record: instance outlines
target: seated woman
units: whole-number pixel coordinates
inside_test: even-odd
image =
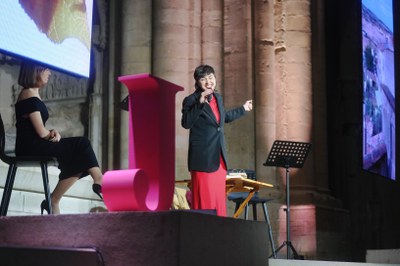
[[[42,101],[39,92],[47,83],[51,74],[49,69],[35,64],[26,60],[21,66],[18,81],[19,85],[23,87],[15,104],[17,133],[15,150],[17,155],[34,156],[49,156],[56,157],[58,161],[60,170],[59,181],[51,195],[52,214],[60,214],[59,203],[62,197],[71,186],[79,179],[90,174],[94,181],[92,188],[95,193],[102,199],[101,191],[102,175],[99,165],[89,140],[84,137],[78,137],[62,138],[60,134],[57,130],[53,129],[48,130],[45,125],[49,117],[48,109]],[[46,200],[41,203],[41,214],[45,210],[49,213]]]

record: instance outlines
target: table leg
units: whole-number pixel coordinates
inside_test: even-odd
[[[238,218],[238,217],[242,212],[245,207],[253,196],[255,192],[255,190],[251,190],[246,198],[241,204],[238,209],[234,214],[233,216],[234,218]]]

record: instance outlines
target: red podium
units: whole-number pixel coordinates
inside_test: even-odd
[[[149,74],[140,74],[136,75],[122,76],[117,79],[127,86],[129,93],[129,169],[108,171],[103,176],[103,194],[104,202],[109,211],[158,211],[170,209],[173,197],[175,180],[175,96],[178,91],[183,91],[182,87]]]

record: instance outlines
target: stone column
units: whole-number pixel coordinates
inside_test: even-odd
[[[226,0],[224,3],[224,60],[223,86],[222,90],[225,108],[229,109],[243,105],[246,100],[251,99],[255,99],[254,91],[253,72],[253,56],[252,17],[252,1],[248,0]],[[235,168],[255,170],[254,142],[254,111],[246,113],[246,116],[229,124],[225,124],[225,133],[228,155],[228,168]]]
[[[177,93],[175,106],[176,114],[176,179],[186,179],[190,177],[187,167],[188,131],[181,127],[181,109],[183,98],[194,91],[193,70],[201,62],[201,38],[202,34],[201,27],[201,6],[202,2],[193,0],[188,1],[172,0],[170,1],[153,1],[153,15],[155,19],[153,21],[153,43],[152,73],[159,77],[181,86],[186,89],[182,92]]]
[[[302,191],[299,199],[302,204],[315,201],[315,195],[321,193],[329,193],[327,167],[326,120],[326,106],[320,103],[326,102],[324,59],[323,8],[323,1],[314,1],[311,7],[311,0],[303,0],[301,1],[285,1],[275,5],[275,19],[278,23],[275,27],[276,33],[276,86],[277,100],[276,107],[277,113],[276,130],[277,138],[285,140],[311,142],[313,145],[302,169],[291,169],[290,173],[293,190],[294,204],[296,200],[296,193]],[[313,34],[314,42],[319,44],[312,48],[311,21],[311,10],[313,10]],[[320,67],[312,69],[312,65]]]
[[[317,46],[312,61],[312,26],[315,30],[314,39],[319,46],[323,46],[323,26],[322,1],[302,0],[294,1],[289,0],[285,1],[276,1],[274,9],[275,19],[274,29],[275,33],[275,99],[276,139],[314,143],[302,169],[290,168],[291,228],[291,240],[296,250],[308,258],[323,257],[330,249],[335,250],[345,240],[347,216],[346,212],[340,209],[340,204],[329,194],[326,157],[326,141],[325,124],[322,120],[325,112],[325,107],[317,103],[326,102],[324,90],[324,69],[312,69],[313,63],[317,66],[323,66],[323,58],[319,57],[324,54],[323,48]],[[279,217],[275,226],[280,229],[277,235],[279,245],[286,240],[286,226],[285,199],[281,198],[282,205],[278,213]],[[280,180],[283,185],[280,189],[283,195],[286,183],[285,170],[279,167]]]
[[[223,0],[202,0],[201,25],[201,63],[211,65],[215,70],[217,75],[217,79],[218,85],[217,90],[223,90],[223,61],[223,46],[222,48],[223,40]]]
[[[311,142],[312,132],[312,116],[313,106],[312,102],[311,69],[311,27],[310,4],[310,0],[303,0],[301,1],[284,1],[276,5],[275,16],[277,22],[276,29],[276,39],[277,45],[276,56],[277,66],[276,64],[277,121],[277,137],[284,140]],[[300,176],[295,178],[298,172],[295,168],[290,172],[293,177],[293,184],[308,184],[312,183],[312,158],[307,158],[305,169],[300,170]]]
[[[255,111],[255,142],[256,164],[256,170],[258,174],[258,179],[276,185],[276,179],[275,181],[276,172],[275,168],[263,166],[268,154],[270,148],[276,138],[276,129],[278,121],[276,121],[276,104],[275,71],[275,49],[280,50],[280,44],[275,45],[275,35],[274,6],[273,1],[254,1],[254,37],[255,41],[254,46],[254,69],[255,73],[254,77],[255,83],[254,101]]]
[[[312,66],[319,66],[313,68],[312,87],[313,85],[313,119],[314,123],[313,136],[313,156],[319,160],[314,166],[315,176],[315,184],[320,187],[324,191],[328,191],[329,184],[328,175],[328,158],[327,135],[326,131],[327,127],[327,107],[326,102],[327,96],[326,73],[326,56],[325,45],[320,45],[325,43],[325,12],[324,14],[325,6],[324,1],[318,0],[312,0],[312,15],[313,19],[312,24],[312,48]]]
[[[121,75],[129,75],[143,73],[151,73],[151,67],[152,49],[151,45],[152,39],[152,1],[142,0],[134,1],[124,0],[121,6],[122,7],[121,54]],[[119,97],[115,99],[116,112],[120,112],[120,126],[119,130],[120,140],[119,144],[120,164],[121,169],[126,169],[128,165],[128,112],[125,111],[118,108],[118,103],[128,95],[128,90],[120,84],[120,88],[114,88],[121,91],[115,94]]]

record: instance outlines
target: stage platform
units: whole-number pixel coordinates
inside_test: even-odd
[[[119,266],[135,265],[146,266],[188,265],[192,266],[201,265],[267,265],[270,252],[266,223],[229,218],[223,218],[208,214],[189,211],[168,211],[164,212],[112,212],[66,215],[20,216],[0,217],[0,254],[4,259],[4,253],[9,263],[24,260],[34,260],[37,264],[18,264],[22,265],[73,265],[66,263],[74,257],[74,266],[83,265],[87,266],[94,265]],[[84,264],[77,264],[76,260],[81,255],[83,263],[86,251],[93,255]],[[3,264],[3,259],[1,265],[18,265],[16,264]]]

